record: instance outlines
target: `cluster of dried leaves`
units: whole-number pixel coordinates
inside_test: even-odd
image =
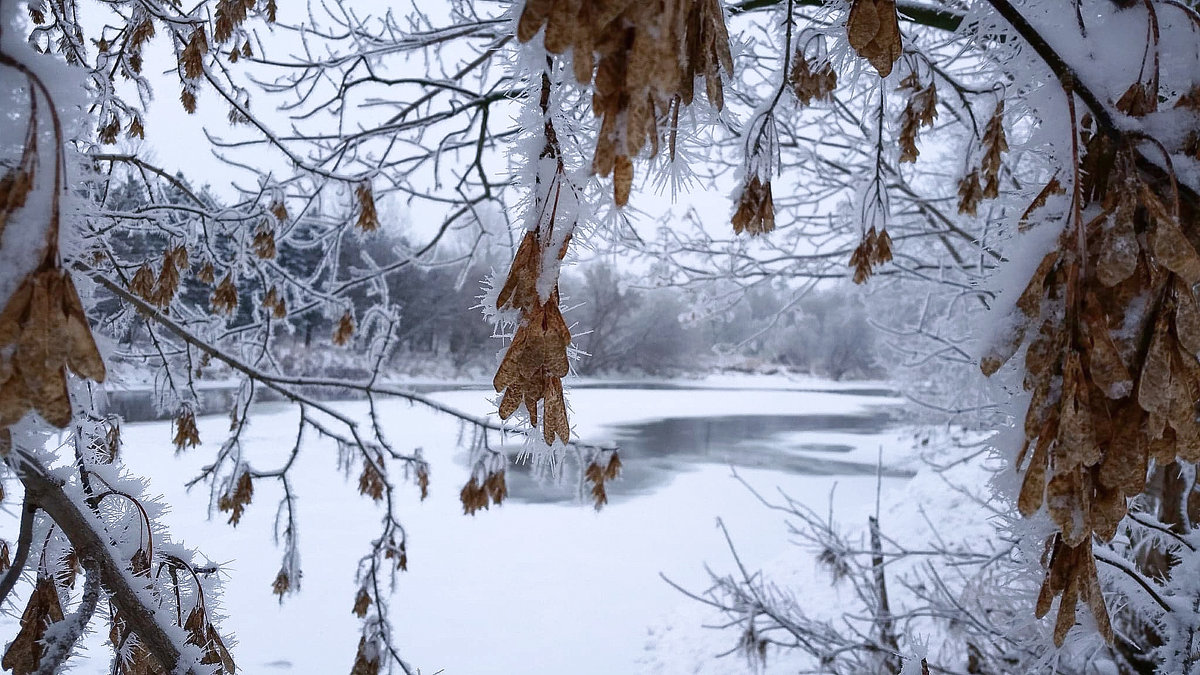
[[[864,234],[859,244],[851,255],[849,266],[854,270],[853,281],[857,284],[865,283],[873,273],[875,268],[892,260],[892,245],[890,236],[885,228],[878,232],[872,226]]]
[[[569,440],[570,431],[561,379],[569,373],[568,347],[572,338],[560,310],[557,283],[546,301],[542,303],[537,286],[542,274],[543,256],[540,241],[542,227],[532,232],[527,232],[518,250],[508,277],[497,299],[497,308],[516,308],[522,312],[522,320],[494,378],[493,384],[496,392],[503,392],[499,412],[502,419],[507,419],[524,405],[532,426],[536,428],[539,422],[539,402],[542,402],[541,417],[544,441],[549,445],[558,439],[565,443]],[[567,245],[564,241],[558,256],[559,261],[565,254]]]
[[[508,495],[504,469],[487,471],[473,471],[469,480],[460,492],[460,499],[463,506],[464,514],[471,515],[481,509],[488,509],[491,504],[500,505]],[[475,474],[483,474],[481,478]]]
[[[204,652],[200,664],[217,666],[215,673],[222,675],[233,675],[236,671],[236,667],[231,655],[223,640],[209,616],[201,596],[188,615],[183,626],[188,635],[186,643],[201,648]]]
[[[164,251],[157,276],[149,263],[142,264],[128,282],[128,289],[149,303],[161,309],[168,307],[174,299],[182,282],[181,273],[188,270],[190,265],[187,249],[183,246],[177,246]]]
[[[106,377],[105,365],[97,348],[78,294],[69,274],[58,268],[53,255],[48,255],[41,267],[25,279],[0,314],[0,430],[9,427],[33,409],[53,426],[66,427],[73,418],[67,386],[67,371],[101,383]]]
[[[380,671],[380,650],[378,644],[372,640],[368,640],[366,636],[362,636],[360,640],[350,675],[378,675]]]
[[[369,182],[365,182],[355,187],[355,196],[358,203],[358,217],[355,225],[361,232],[373,232],[379,230],[380,224],[372,188]]]
[[[366,461],[358,480],[358,487],[360,494],[371,497],[373,501],[379,501],[383,499],[387,486],[385,479],[380,469],[383,461],[382,455],[377,454],[374,461]]]
[[[895,0],[853,0],[847,21],[847,35],[851,47],[877,70],[881,77],[888,77],[902,52],[902,43]]]
[[[622,467],[617,450],[604,450],[596,453],[586,467],[584,473],[584,479],[592,486],[590,492],[593,498],[595,509],[600,510],[608,501],[607,493],[605,485],[607,481],[615,479],[619,476]]]
[[[348,344],[355,331],[355,325],[351,311],[346,311],[339,319],[335,327],[332,339],[333,344],[340,347]]]
[[[271,286],[261,301],[261,306],[265,309],[271,310],[272,318],[281,319],[287,316],[287,307],[286,300],[279,292],[276,286]]]
[[[901,115],[901,128],[898,139],[901,150],[899,162],[915,162],[919,154],[917,142],[919,128],[932,126],[937,117],[937,105],[938,101],[935,84],[931,78],[928,85],[923,86],[914,71],[902,81],[899,88],[900,91],[907,91],[909,95],[904,109]],[[999,132],[1003,134],[1002,125]]]
[[[995,199],[999,194],[999,173],[1002,162],[1002,154],[1008,150],[1007,140],[1003,124],[1004,106],[1002,98],[987,125],[981,143],[980,167],[971,170],[960,182],[958,188],[958,213],[975,216],[979,205],[984,199]]]
[[[190,405],[181,405],[173,418],[173,424],[175,431],[173,438],[173,443],[178,453],[187,449],[196,447],[200,441],[194,410]]]
[[[253,481],[249,470],[243,470],[236,481],[232,483],[231,489],[227,489],[218,499],[218,511],[231,513],[228,522],[235,527],[238,525],[247,505],[251,503],[253,496]]]
[[[232,271],[229,271],[215,287],[210,298],[210,304],[214,312],[219,314],[232,315],[238,306],[238,288],[234,280]]]
[[[39,574],[20,621],[20,630],[6,650],[0,663],[4,670],[11,670],[14,675],[30,675],[37,673],[45,648],[43,640],[52,624],[63,621],[64,615],[56,582],[51,576]]]
[[[738,206],[731,220],[735,233],[739,234],[745,232],[753,236],[767,233],[773,230],[775,226],[774,206],[770,179],[763,181],[756,175],[751,175],[750,179],[746,182],[738,199]]]
[[[827,61],[822,62],[814,72],[805,54],[803,46],[798,48],[792,61],[789,77],[792,90],[799,101],[803,106],[808,106],[814,101],[832,101],[832,95],[836,88],[838,80],[836,72]]]
[[[627,204],[633,176],[632,160],[649,143],[651,157],[658,153],[660,124],[671,125],[670,151],[674,157],[675,126],[680,106],[693,103],[695,77],[704,76],[708,101],[720,111],[724,104],[722,70],[728,76],[734,69],[720,0],[651,0],[645,3],[628,0],[585,1],[573,0],[530,0],[524,7],[517,26],[517,38],[525,43],[545,27],[544,44],[548,52],[559,55],[571,49],[575,78],[582,84],[594,83],[593,112],[602,119],[592,169],[601,176],[613,175],[615,202],[621,206]]]
[[[1148,466],[1200,461],[1200,429],[1195,406],[1200,397],[1200,306],[1193,290],[1200,281],[1200,216],[1196,204],[1180,197],[1170,177],[1139,164],[1135,138],[1085,131],[1071,218],[1054,250],[1044,257],[1018,301],[1011,332],[1001,338],[980,365],[987,375],[995,372],[1027,341],[1024,387],[1033,394],[1024,422],[1025,442],[1016,464],[1026,469],[1017,505],[1027,517],[1045,506],[1059,531],[1047,543],[1047,574],[1037,608],[1039,616],[1049,611],[1053,598],[1062,595],[1054,636],[1059,645],[1074,622],[1076,603],[1087,602],[1106,641],[1114,639],[1098,584],[1091,539],[1111,540],[1127,510],[1127,499],[1145,491]],[[1098,214],[1085,221],[1081,214],[1088,205],[1097,207]],[[1043,205],[1052,183],[1038,198]]]
[[[568,348],[572,337],[560,310],[557,268],[567,253],[575,222],[559,222],[558,205],[566,172],[556,131],[548,114],[550,80],[543,73],[540,105],[544,116],[544,143],[539,160],[553,162],[554,174],[548,185],[553,194],[553,206],[548,206],[551,194],[535,194],[534,213],[538,214],[535,226],[524,236],[496,301],[496,309],[517,309],[521,314],[513,339],[493,379],[494,391],[503,393],[499,407],[500,419],[508,419],[524,405],[531,427],[536,429],[540,418],[545,444],[552,445],[556,438],[565,443],[569,442],[570,431],[561,379],[569,373]],[[539,289],[543,279],[554,279],[548,295],[544,298]],[[567,228],[562,237],[556,237],[555,228]]]

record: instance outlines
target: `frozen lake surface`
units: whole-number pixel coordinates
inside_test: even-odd
[[[398,642],[406,659],[427,675],[613,675],[666,671],[653,631],[689,601],[661,580],[660,572],[693,589],[706,587],[705,563],[726,570],[732,562],[714,520],[723,518],[746,561],[762,561],[794,554],[784,523],[732,477],[731,467],[764,494],[781,488],[823,512],[830,507],[851,522],[864,516],[875,502],[877,458],[882,448],[886,488],[905,477],[912,435],[896,417],[901,401],[885,388],[770,382],[760,388],[752,377],[700,386],[591,383],[568,391],[576,434],[587,442],[616,442],[621,446],[625,477],[609,487],[610,504],[599,513],[577,499],[578,484],[538,484],[520,465],[509,469],[510,501],[471,517],[463,516],[457,494],[467,477],[466,452],[458,444],[461,428],[456,421],[401,402],[390,404],[383,419],[386,434],[399,449],[422,447],[432,466],[430,498],[421,503],[414,487],[400,487],[400,511],[409,536],[409,571],[398,576],[392,607]],[[226,417],[201,418],[203,446],[176,458],[168,422],[126,424],[124,458],[131,470],[146,475],[172,508],[164,520],[174,535],[228,566],[224,630],[238,636],[234,654],[243,672],[348,673],[360,632],[353,614],[355,564],[377,532],[379,512],[338,470],[334,445],[314,438],[296,461],[303,576],[301,592],[279,604],[269,588],[280,563],[270,532],[281,490],[271,481],[256,482],[254,500],[236,530],[219,518],[207,520],[208,490],[185,491],[182,483],[208,461],[229,426]],[[269,467],[291,448],[297,413],[290,405],[266,404],[254,415],[248,438],[253,466]],[[491,392],[480,388],[425,386],[438,400],[479,415],[492,413]],[[74,673],[107,673],[106,626],[88,640],[90,661],[80,661]],[[721,662],[720,673],[750,672],[744,662],[732,657]],[[363,402],[344,402],[339,408],[366,417]],[[695,647],[717,654],[729,646],[716,640]],[[15,635],[15,618],[4,617],[0,635]],[[11,502],[4,531],[16,533]]]

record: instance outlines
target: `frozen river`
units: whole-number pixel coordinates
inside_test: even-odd
[[[574,428],[582,440],[620,444],[625,478],[609,486],[610,505],[599,513],[576,499],[577,485],[539,485],[520,466],[509,470],[510,501],[470,518],[462,515],[457,492],[468,476],[458,422],[400,402],[388,407],[384,430],[399,448],[422,447],[432,466],[430,499],[420,503],[415,489],[401,488],[401,514],[409,536],[409,571],[398,577],[392,606],[397,638],[405,658],[427,675],[613,675],[664,671],[660,653],[648,667],[653,635],[686,600],[659,578],[660,571],[688,587],[705,587],[704,563],[723,570],[731,563],[714,519],[722,516],[746,561],[763,561],[791,554],[785,525],[732,477],[731,467],[763,493],[782,489],[824,511],[831,506],[848,519],[858,518],[875,499],[877,457],[883,453],[885,483],[901,480],[910,438],[896,418],[901,400],[878,388],[835,388],[746,378],[704,386],[585,385],[569,391]],[[355,564],[377,532],[378,512],[336,468],[336,449],[315,439],[297,461],[303,590],[280,605],[269,588],[280,563],[270,535],[279,489],[267,480],[255,485],[254,501],[237,529],[207,518],[207,489],[185,490],[181,484],[209,459],[229,423],[223,415],[199,421],[204,446],[175,458],[167,422],[127,424],[124,457],[131,470],[152,477],[152,491],[162,492],[173,509],[163,518],[174,534],[229,567],[224,628],[238,635],[235,657],[244,672],[340,673],[349,671],[360,629],[352,613]],[[291,442],[297,411],[272,403],[252,419],[249,445],[266,456],[285,452]],[[493,410],[486,389],[457,388],[435,392],[437,400],[480,415]],[[107,673],[106,626],[89,641],[92,661],[80,664],[76,673]],[[720,672],[746,672],[745,663],[729,658]],[[364,414],[361,401],[337,404],[349,413]],[[14,635],[14,618],[5,617],[0,634]],[[715,641],[708,647],[714,655],[729,646]]]

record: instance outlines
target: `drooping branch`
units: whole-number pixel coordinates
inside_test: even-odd
[[[138,587],[127,567],[101,534],[106,528],[92,513],[78,504],[66,494],[61,483],[47,472],[43,466],[26,451],[14,448],[6,460],[26,489],[27,499],[39,505],[68,538],[86,569],[96,571],[112,605],[116,608],[150,654],[168,671],[199,675],[204,672],[191,665],[181,663],[182,646],[157,619],[157,608],[147,603],[145,595]]]

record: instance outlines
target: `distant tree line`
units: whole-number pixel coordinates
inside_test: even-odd
[[[728,289],[715,283],[706,288],[646,287],[643,274],[618,268],[611,260],[597,258],[563,269],[563,300],[578,356],[573,365],[579,375],[677,375],[720,369],[766,372],[785,370],[841,380],[884,376],[878,333],[869,321],[862,289],[841,285],[811,291],[796,298],[796,290],[782,285],[761,285],[748,289]],[[506,245],[478,245],[456,261],[452,254],[444,264],[402,265],[385,279],[386,289],[368,284],[348,292],[355,306],[367,307],[381,291],[401,304],[401,320],[394,328],[395,351],[389,369],[399,375],[458,376],[484,373],[494,369],[502,344],[480,313],[481,281],[506,265],[511,253]],[[293,368],[347,377],[362,365],[331,342],[340,317],[309,315],[275,338],[279,359]],[[410,257],[412,248],[404,239],[389,238],[386,230],[345,241],[337,253],[343,265],[395,266]],[[314,247],[287,251],[277,260],[297,277],[307,276],[325,252]],[[148,202],[134,179],[119,183],[110,198],[115,208],[136,212]],[[248,317],[261,298],[241,290],[236,315]],[[128,249],[147,248],[146,234],[135,231],[117,235]],[[181,292],[202,303],[209,286],[189,279]],[[137,323],[129,325],[128,340],[148,339]],[[721,297],[727,294],[739,298],[736,302],[704,302],[703,297]],[[193,191],[216,204],[219,200],[204,187]],[[181,189],[194,189],[183,175],[174,176]]]

